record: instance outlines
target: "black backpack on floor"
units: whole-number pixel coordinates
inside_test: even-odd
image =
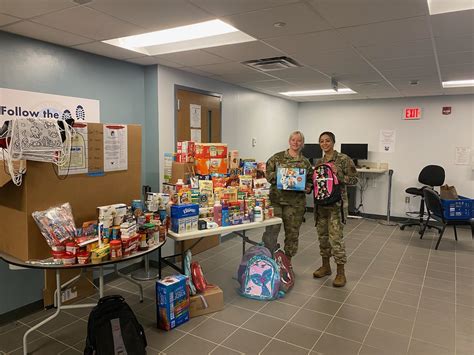
[[[119,295],[112,295],[101,298],[91,312],[89,316],[88,322],[86,344],[84,351],[84,355],[139,355],[146,354],[147,341],[143,327],[138,321],[132,310],[123,297]]]

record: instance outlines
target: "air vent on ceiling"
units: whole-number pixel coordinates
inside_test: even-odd
[[[269,71],[280,70],[297,67],[301,67],[301,65],[291,58],[284,56],[280,57],[276,57],[253,60],[246,61],[241,64],[243,64],[258,70],[266,72]]]

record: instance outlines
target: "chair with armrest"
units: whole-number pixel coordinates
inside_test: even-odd
[[[411,226],[419,226],[420,228],[419,234],[424,226],[424,220],[423,220],[425,209],[425,204],[423,192],[425,188],[429,187],[434,188],[434,187],[443,185],[445,180],[445,173],[444,169],[440,166],[436,165],[428,165],[423,168],[420,173],[418,179],[419,182],[424,185],[420,188],[414,187],[410,187],[405,190],[406,193],[417,196],[421,197],[419,213],[419,218],[417,221],[405,223],[400,226],[401,231],[406,227]],[[437,226],[427,225],[428,228],[435,228],[440,230]]]
[[[440,196],[437,192],[430,188],[425,188],[423,192],[428,214],[428,217],[422,229],[420,238],[421,240],[429,223],[430,219],[432,219],[439,222],[443,225],[441,229],[439,229],[439,235],[437,243],[435,249],[437,250],[445,230],[448,225],[452,225],[454,230],[455,240],[458,241],[457,234],[456,225],[462,225],[471,224],[470,219],[464,220],[447,220],[444,216],[444,212],[443,207]]]

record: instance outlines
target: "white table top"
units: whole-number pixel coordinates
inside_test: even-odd
[[[384,173],[388,171],[388,169],[372,168],[356,168],[357,172],[362,173],[371,173],[380,174]]]
[[[230,233],[236,231],[240,231],[254,229],[282,223],[282,219],[278,217],[273,217],[273,218],[265,220],[262,222],[254,222],[223,227],[216,228],[212,229],[198,230],[193,231],[179,234],[172,231],[168,231],[168,237],[174,240],[179,241],[194,239],[210,236],[218,235],[226,233]]]

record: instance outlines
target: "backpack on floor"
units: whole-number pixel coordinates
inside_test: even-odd
[[[280,289],[283,293],[287,293],[294,285],[295,281],[295,275],[292,267],[291,262],[287,255],[279,248],[274,254],[274,258],[280,270]]]
[[[274,260],[271,257],[263,255],[257,255],[248,260],[242,279],[240,293],[242,296],[259,300],[271,300],[279,298],[280,282],[280,271],[278,266]]]
[[[271,258],[271,253],[269,249],[262,245],[255,245],[246,250],[242,257],[237,273],[237,279],[240,284],[242,284],[242,279],[246,269],[248,261],[253,257],[257,255],[264,255]]]
[[[324,163],[319,165],[314,168],[313,176],[314,194],[314,205],[320,205],[325,206],[332,205],[342,200],[342,196],[340,183],[333,169],[334,165],[331,163]]]
[[[122,296],[118,295],[112,295],[101,298],[91,312],[88,320],[86,344],[84,351],[84,355],[112,355],[139,355],[146,354],[146,350],[147,342],[144,330],[130,307]]]

